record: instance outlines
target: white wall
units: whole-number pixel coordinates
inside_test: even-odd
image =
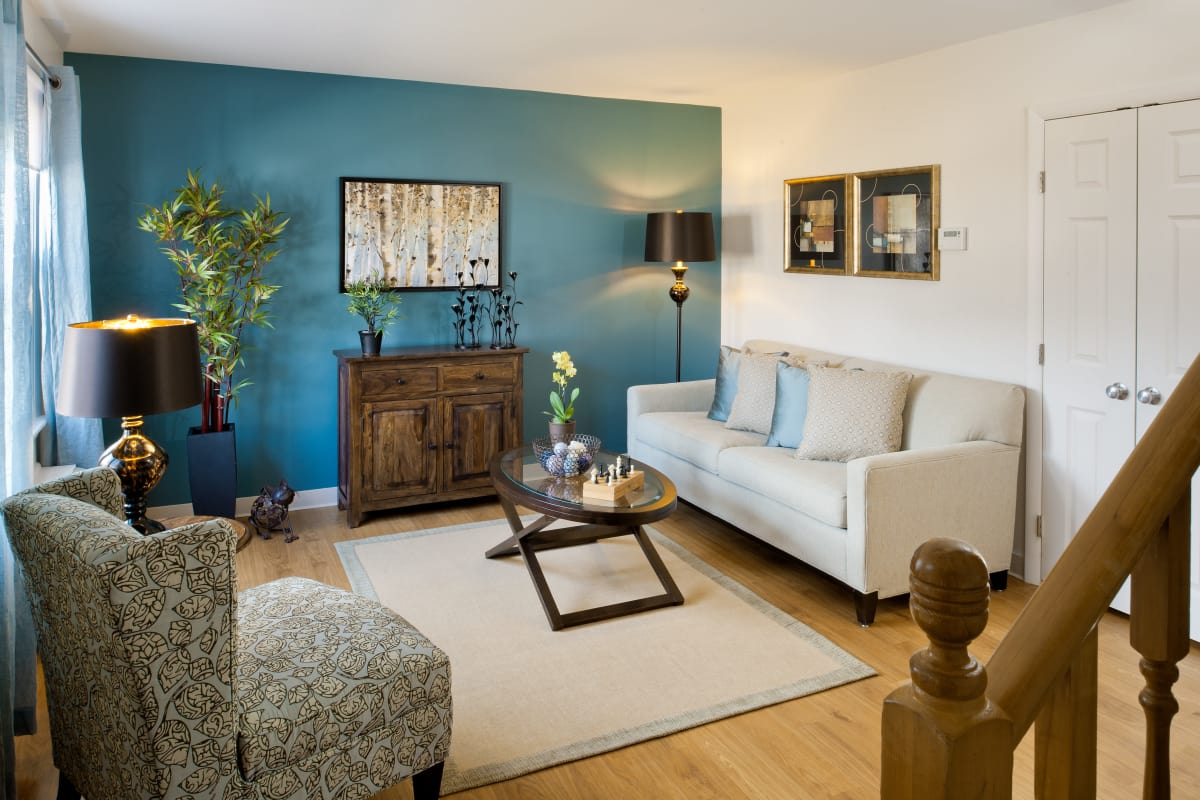
[[[59,41],[46,23],[44,14],[40,4],[35,0],[22,0],[22,13],[26,40],[48,66],[61,66],[63,62],[63,48]]]
[[[723,104],[722,340],[733,345],[750,338],[770,338],[897,363],[1015,382],[1028,387],[1026,453],[1021,516],[1015,541],[1013,570],[1030,581],[1041,579],[1041,550],[1034,523],[1041,506],[1041,447],[1040,374],[1035,351],[1041,339],[1041,198],[1036,189],[1043,119],[1200,96],[1200,3],[1195,0],[1134,0],[1109,8],[940,50],[848,75],[822,85],[805,84],[802,49],[797,50],[797,70],[770,85],[753,86]],[[941,224],[969,227],[968,251],[941,253],[941,282],[934,282],[784,273],[783,183],[785,179],[941,163]]]
[[[1139,0],[917,56],[815,85],[805,84],[802,47],[796,48],[797,70],[771,86],[752,87],[723,104],[723,341],[735,344],[753,336],[800,342],[822,349],[1026,384],[1038,339],[1027,331],[1030,282],[1029,244],[1040,248],[1040,232],[1030,239],[1030,215],[1041,215],[1030,185],[1037,171],[1029,165],[1029,111],[1099,110],[1148,99],[1175,99],[1181,84],[1200,90],[1200,3],[1195,0]],[[941,282],[784,274],[783,183],[785,179],[940,162],[942,225],[969,227],[969,251],[941,254]]]

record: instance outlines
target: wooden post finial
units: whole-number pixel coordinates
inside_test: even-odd
[[[986,669],[967,651],[967,646],[982,633],[987,624],[990,586],[987,566],[980,554],[968,544],[954,539],[936,538],[923,543],[914,554],[910,566],[911,612],[914,619],[930,639],[929,647],[914,654],[909,661],[913,685],[932,698],[957,702],[976,701],[982,705],[987,683]]]

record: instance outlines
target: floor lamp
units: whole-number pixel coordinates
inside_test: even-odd
[[[141,432],[143,416],[180,410],[200,403],[202,395],[202,378],[196,323],[182,319],[141,319],[132,314],[124,319],[87,322],[69,325],[66,332],[56,410],[68,416],[109,418],[122,417],[123,436],[100,456],[99,465],[113,469],[120,476],[128,525],[145,534],[163,531],[162,524],[146,517],[146,496],[164,474],[169,460],[165,451]]]
[[[669,291],[669,295],[677,306],[675,374],[676,383],[681,380],[682,307],[690,292],[683,279],[688,268],[684,261],[700,262],[716,260],[712,213],[705,212],[685,212],[680,210],[675,212],[655,212],[647,214],[645,254],[645,259],[650,262],[673,263],[671,269],[676,281]]]

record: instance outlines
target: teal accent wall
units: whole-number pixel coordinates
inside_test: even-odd
[[[174,269],[134,222],[148,204],[162,204],[182,182],[189,167],[223,183],[233,204],[250,203],[252,194],[266,195],[292,218],[281,255],[267,269],[270,281],[283,285],[272,307],[274,329],[249,332],[244,377],[252,381],[233,414],[238,436],[239,496],[256,495],[262,486],[285,476],[297,490],[336,485],[336,372],[332,350],[357,347],[357,324],[338,291],[341,175],[503,183],[503,268],[518,271],[519,345],[532,348],[525,361],[525,437],[544,434],[553,350],[569,350],[579,370],[578,430],[599,435],[609,449],[625,450],[625,389],[630,385],[674,380],[675,307],[666,294],[672,280],[667,266],[643,261],[645,212],[679,208],[720,213],[721,117],[717,108],[68,53],[65,61],[80,74],[94,316],[177,315]],[[720,263],[689,264],[690,297],[683,309],[683,379],[713,376],[720,330]],[[402,322],[388,331],[384,344],[452,344],[452,292],[405,292]],[[185,431],[198,420],[198,409],[147,419],[147,430],[173,457],[166,476],[149,500],[155,505],[188,502]]]

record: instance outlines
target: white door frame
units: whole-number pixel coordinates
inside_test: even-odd
[[[1041,540],[1037,534],[1037,518],[1042,514],[1043,368],[1039,363],[1039,346],[1044,340],[1043,296],[1044,276],[1043,248],[1044,242],[1044,199],[1039,178],[1044,168],[1044,124],[1049,119],[1109,111],[1122,108],[1200,98],[1200,80],[1190,79],[1113,91],[1082,98],[1069,98],[1032,104],[1027,111],[1027,340],[1029,344],[1026,364],[1025,464],[1024,581],[1039,584],[1043,578]]]

